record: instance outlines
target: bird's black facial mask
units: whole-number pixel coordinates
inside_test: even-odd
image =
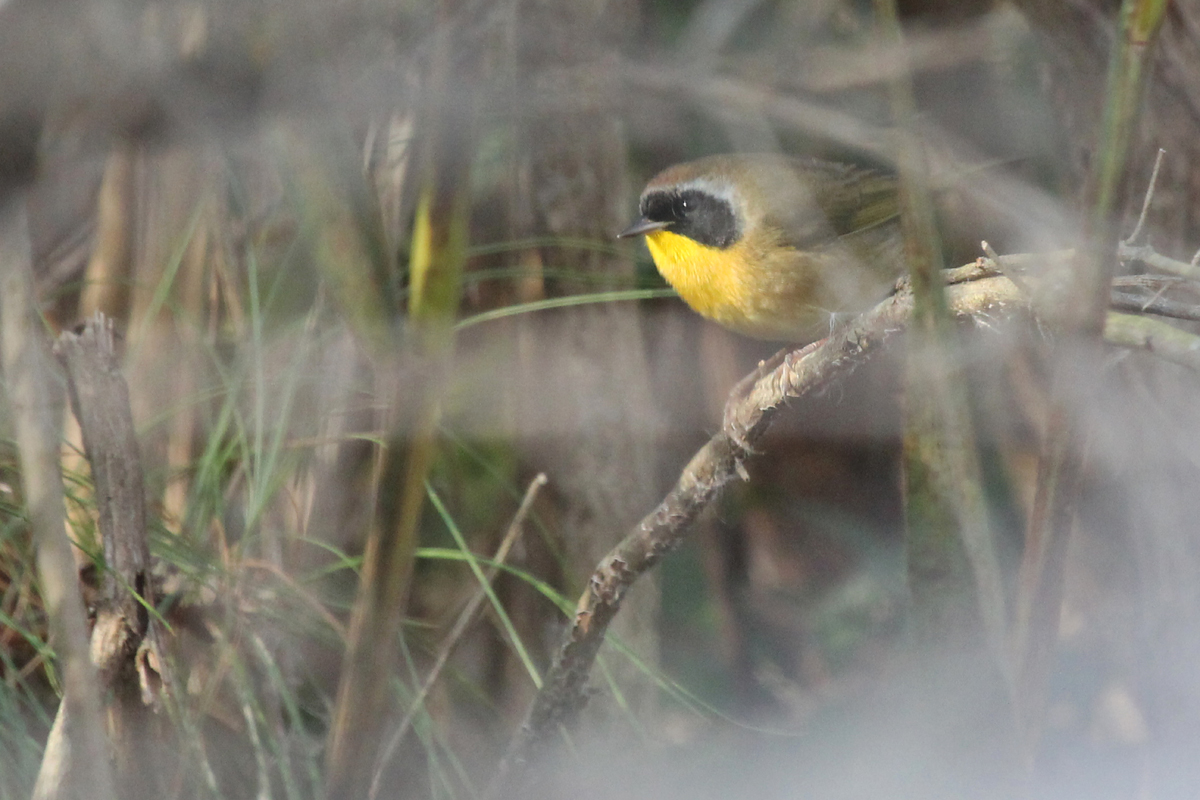
[[[727,248],[737,242],[741,234],[733,209],[729,201],[698,189],[686,189],[667,191],[656,191],[642,197],[640,210],[642,218],[649,221],[667,223],[666,230],[692,239],[700,244],[721,249]]]

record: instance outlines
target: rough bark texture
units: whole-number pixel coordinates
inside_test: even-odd
[[[742,395],[736,392],[726,412],[725,427],[693,456],[667,497],[599,562],[577,606],[573,625],[534,704],[527,723],[501,769],[501,777],[492,790],[499,797],[519,796],[538,777],[539,765],[561,730],[572,730],[589,700],[589,677],[597,654],[631,586],[687,537],[699,513],[712,504],[728,485],[744,475],[743,463],[789,399],[815,394],[840,380],[876,354],[905,327],[912,312],[913,296],[907,287],[826,340],[789,354],[777,367],[756,379]],[[971,281],[948,289],[948,303],[953,314],[960,317],[975,315],[998,316],[1022,307],[1025,303],[1014,285],[1003,277],[990,277],[982,267],[970,266],[954,273],[955,279]]]
[[[165,730],[150,708],[158,706],[163,671],[158,626],[146,606],[153,607],[156,599],[151,578],[142,466],[131,413],[128,388],[120,369],[112,322],[99,313],[89,320],[80,334],[64,333],[55,348],[66,367],[72,408],[80,424],[86,454],[91,466],[105,566],[102,589],[91,639],[91,657],[98,670],[104,693],[109,745],[113,756],[118,789],[122,797],[154,796],[162,791],[158,779],[162,774],[160,756]]]

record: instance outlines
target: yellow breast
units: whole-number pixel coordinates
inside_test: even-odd
[[[776,248],[770,257],[749,247],[743,242],[726,249],[713,248],[669,231],[657,231],[646,235],[647,245],[659,271],[687,304],[700,314],[730,329],[749,336],[770,339],[799,339],[814,322],[813,310],[805,304],[812,289],[810,272],[801,268],[797,253],[789,248]]]

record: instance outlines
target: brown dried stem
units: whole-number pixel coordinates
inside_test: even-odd
[[[1026,538],[1018,589],[1015,638],[1019,708],[1027,753],[1032,754],[1040,736],[1045,698],[1056,647],[1069,538],[1083,481],[1088,435],[1080,410],[1072,403],[1079,385],[1095,368],[1096,344],[1105,336],[1114,262],[1111,255],[1118,250],[1117,217],[1130,146],[1138,126],[1151,49],[1161,27],[1168,4],[1163,0],[1124,0],[1121,12],[1120,40],[1113,53],[1096,156],[1084,191],[1085,229],[1070,273],[1065,273],[1049,302],[1062,310],[1056,322],[1061,332],[1060,356],[1054,364],[1045,439],[1038,472],[1037,492]],[[1077,349],[1067,354],[1066,346]]]
[[[975,433],[958,344],[942,292],[942,248],[929,182],[929,170],[917,128],[917,108],[895,0],[876,0],[874,6],[880,39],[898,49],[900,66],[889,85],[893,119],[898,127],[897,146],[904,251],[914,294],[914,308],[905,372],[903,459],[906,557],[916,641],[939,648],[973,647],[981,635],[987,639],[1000,672],[1012,685],[1005,637],[1007,612],[1000,566],[988,519]]]
[[[485,587],[481,586],[460,613],[452,629],[441,646],[435,662],[429,671],[417,694],[410,703],[410,708],[385,747],[375,768],[368,796],[369,800],[375,800],[381,790],[384,769],[412,725],[417,712],[422,708],[426,697],[439,678],[450,656],[463,635],[474,620],[488,594]],[[492,560],[494,565],[483,574],[488,584],[493,582],[512,548],[516,544],[524,530],[524,523],[540,490],[548,482],[545,473],[539,473],[530,484],[510,525]]]
[[[95,670],[89,657],[85,613],[70,545],[65,530],[64,502],[56,414],[61,408],[61,396],[54,390],[51,375],[53,364],[47,351],[44,330],[35,312],[31,246],[24,198],[17,192],[0,198],[0,337],[4,381],[12,411],[22,469],[21,476],[37,553],[39,586],[63,677],[64,693],[46,747],[33,798],[116,797],[107,753]]]

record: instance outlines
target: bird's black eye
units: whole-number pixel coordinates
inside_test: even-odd
[[[673,196],[672,200],[671,209],[672,215],[675,221],[682,222],[686,220],[690,214],[694,213],[698,207],[697,200],[689,190]]]

